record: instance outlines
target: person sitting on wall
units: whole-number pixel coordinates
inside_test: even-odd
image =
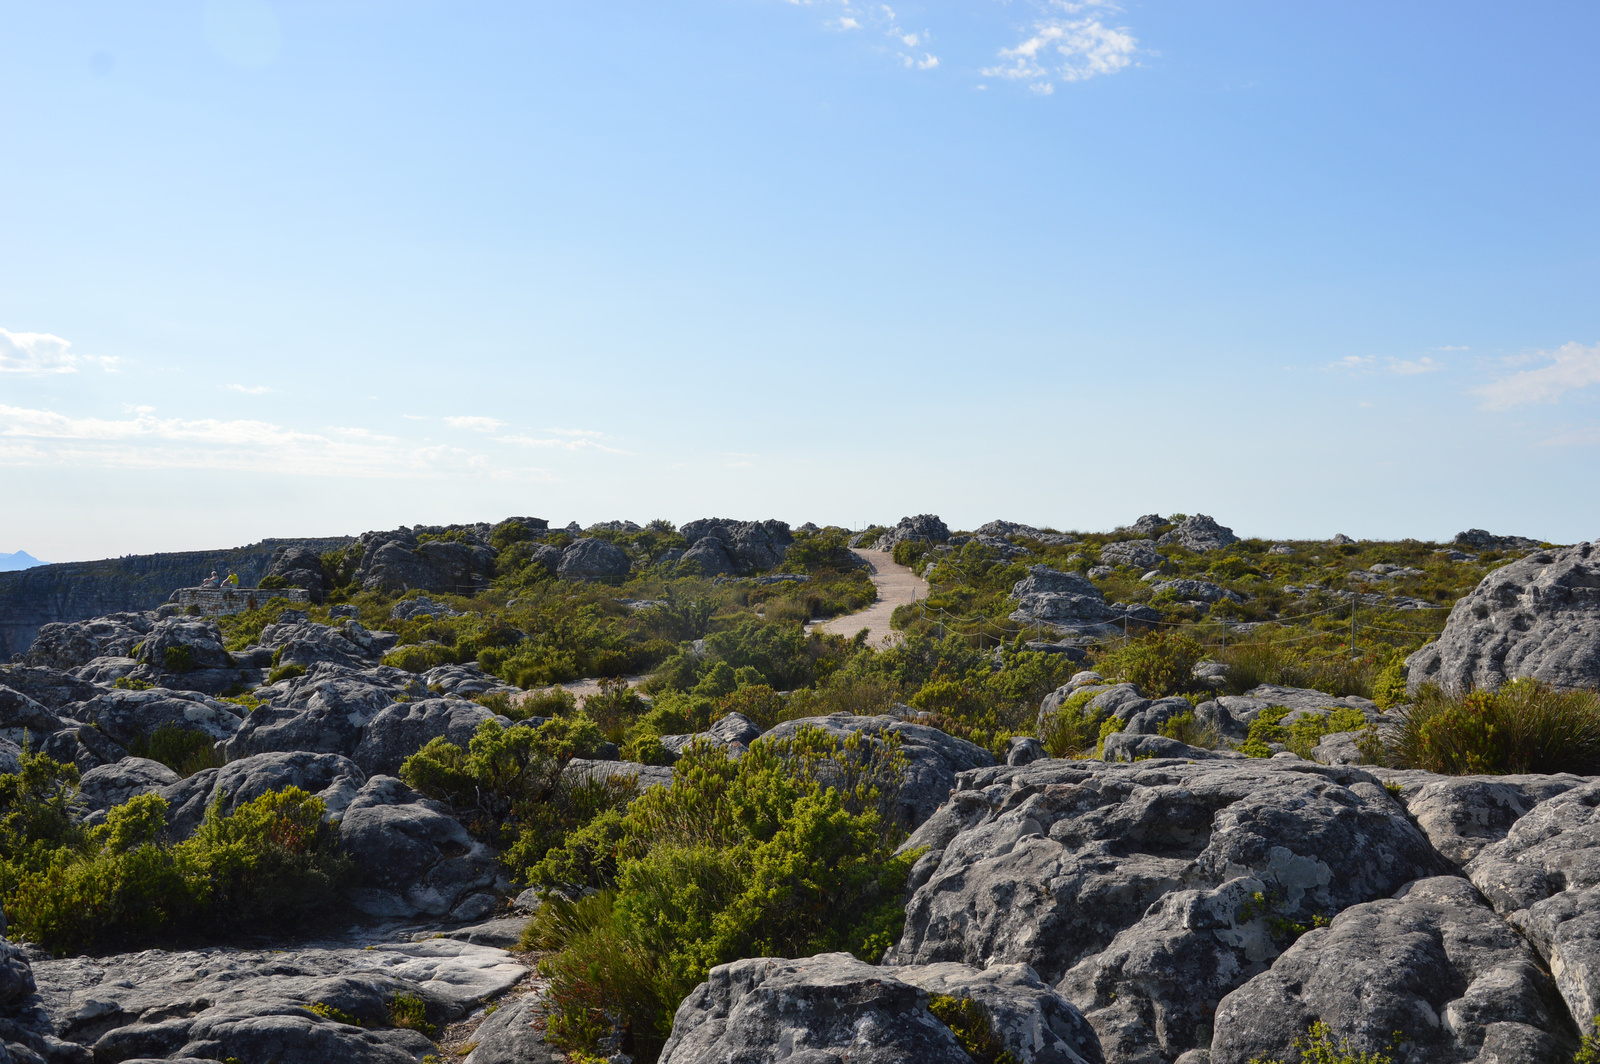
[[[204,589],[214,589],[218,587],[220,582],[218,574],[216,570],[212,570],[209,576],[203,580],[200,586]]]
[[[225,584],[235,588],[239,587],[239,578],[237,574],[234,570],[230,569],[227,577],[224,582]]]

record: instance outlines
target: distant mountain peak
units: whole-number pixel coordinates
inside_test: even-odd
[[[32,556],[25,551],[18,551],[13,553],[0,553],[0,572],[21,570],[47,564]]]

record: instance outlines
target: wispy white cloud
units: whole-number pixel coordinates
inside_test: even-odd
[[[1387,373],[1404,376],[1416,375],[1439,371],[1446,368],[1445,364],[1426,356],[1415,359],[1398,359],[1393,357],[1363,356],[1350,355],[1325,365],[1324,370],[1362,374],[1371,373]]]
[[[606,434],[600,431],[568,428],[552,428],[542,430],[553,435],[601,439],[606,438]]]
[[[577,437],[569,436],[565,438],[539,437],[522,434],[494,437],[495,442],[516,446],[574,451],[589,449],[614,454],[633,454],[630,452],[604,444],[586,434]]]
[[[58,336],[46,333],[12,332],[0,327],[0,372],[40,375],[76,373],[85,364],[99,365],[105,371],[112,371],[119,360],[113,357],[79,355],[71,351],[70,342]]]
[[[1488,409],[1503,409],[1529,403],[1549,403],[1558,401],[1562,396],[1600,382],[1600,344],[1587,347],[1575,342],[1570,342],[1553,352],[1540,352],[1529,360],[1548,363],[1538,368],[1521,371],[1471,390],[1483,399],[1483,406]]]
[[[272,393],[276,389],[263,385],[248,386],[238,383],[233,383],[226,386],[228,390],[234,391],[245,394],[258,396]]]
[[[443,419],[452,427],[486,433],[496,431],[505,423],[495,418],[483,416],[448,416]]]
[[[1055,0],[1049,4],[1049,10],[1086,16],[1078,18],[1045,17],[1032,25],[1032,34],[1014,47],[999,49],[1000,64],[981,70],[983,76],[1003,78],[1025,82],[1033,91],[1047,95],[1053,93],[1055,81],[1078,82],[1098,76],[1113,74],[1131,65],[1138,52],[1138,40],[1124,27],[1108,27],[1090,9],[1120,10],[1110,3],[1068,3]]]
[[[931,70],[939,67],[939,58],[925,48],[933,36],[928,29],[908,29],[900,23],[898,14],[887,4],[861,3],[857,0],[823,0],[838,12],[837,16],[824,20],[824,26],[839,31],[853,31],[871,29],[880,32],[899,47],[922,50],[920,57],[900,51],[895,52],[902,65],[908,69]],[[811,0],[788,0],[794,6],[809,6]]]
[[[1600,425],[1590,425],[1585,427],[1564,431],[1551,436],[1540,443],[1544,446],[1575,446],[1600,445]]]
[[[306,432],[259,420],[160,418],[142,407],[130,418],[78,418],[55,411],[0,405],[0,465],[46,465],[107,468],[190,469],[301,475],[433,479],[465,473],[528,481],[556,480],[547,470],[494,464],[486,456],[446,445],[419,447],[362,428],[337,427],[318,432]]]

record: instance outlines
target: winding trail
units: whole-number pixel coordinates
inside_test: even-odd
[[[877,646],[898,642],[902,634],[891,629],[890,620],[895,607],[928,597],[929,585],[909,568],[894,563],[892,553],[854,549],[852,553],[865,562],[878,593],[877,601],[865,610],[831,619],[807,628],[851,637],[864,628],[869,629],[868,643]]]

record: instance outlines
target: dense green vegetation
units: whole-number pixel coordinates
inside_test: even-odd
[[[1600,695],[1590,691],[1556,690],[1534,680],[1522,679],[1506,684],[1495,691],[1445,692],[1430,685],[1419,690],[1413,703],[1398,710],[1400,724],[1382,747],[1382,759],[1393,765],[1447,774],[1559,773],[1570,772],[1585,775],[1600,773]]]
[[[901,834],[890,814],[904,762],[893,743],[852,737],[842,743],[804,727],[791,740],[761,740],[735,762],[721,747],[691,746],[669,786],[650,789],[608,828],[606,844],[615,855],[614,871],[595,876],[600,892],[573,902],[550,897],[530,926],[524,944],[549,952],[539,969],[550,982],[550,1036],[570,1050],[589,1051],[610,1033],[614,1018],[621,1017],[627,1049],[639,1060],[653,1061],[670,1030],[677,1003],[717,964],[749,956],[800,956],[843,949],[872,962],[898,937],[904,917],[900,893],[917,852],[893,854]],[[590,847],[594,833],[579,833],[564,850]]]
[[[335,853],[332,829],[323,822],[323,802],[296,787],[266,794],[225,814],[214,804],[193,837],[175,844],[163,841],[167,807],[161,797],[146,793],[110,810],[104,825],[86,829],[70,813],[78,775],[75,767],[24,752],[19,773],[0,775],[0,901],[17,934],[59,954],[102,948],[128,948],[259,929],[282,929],[328,911],[352,873],[348,861]]]

